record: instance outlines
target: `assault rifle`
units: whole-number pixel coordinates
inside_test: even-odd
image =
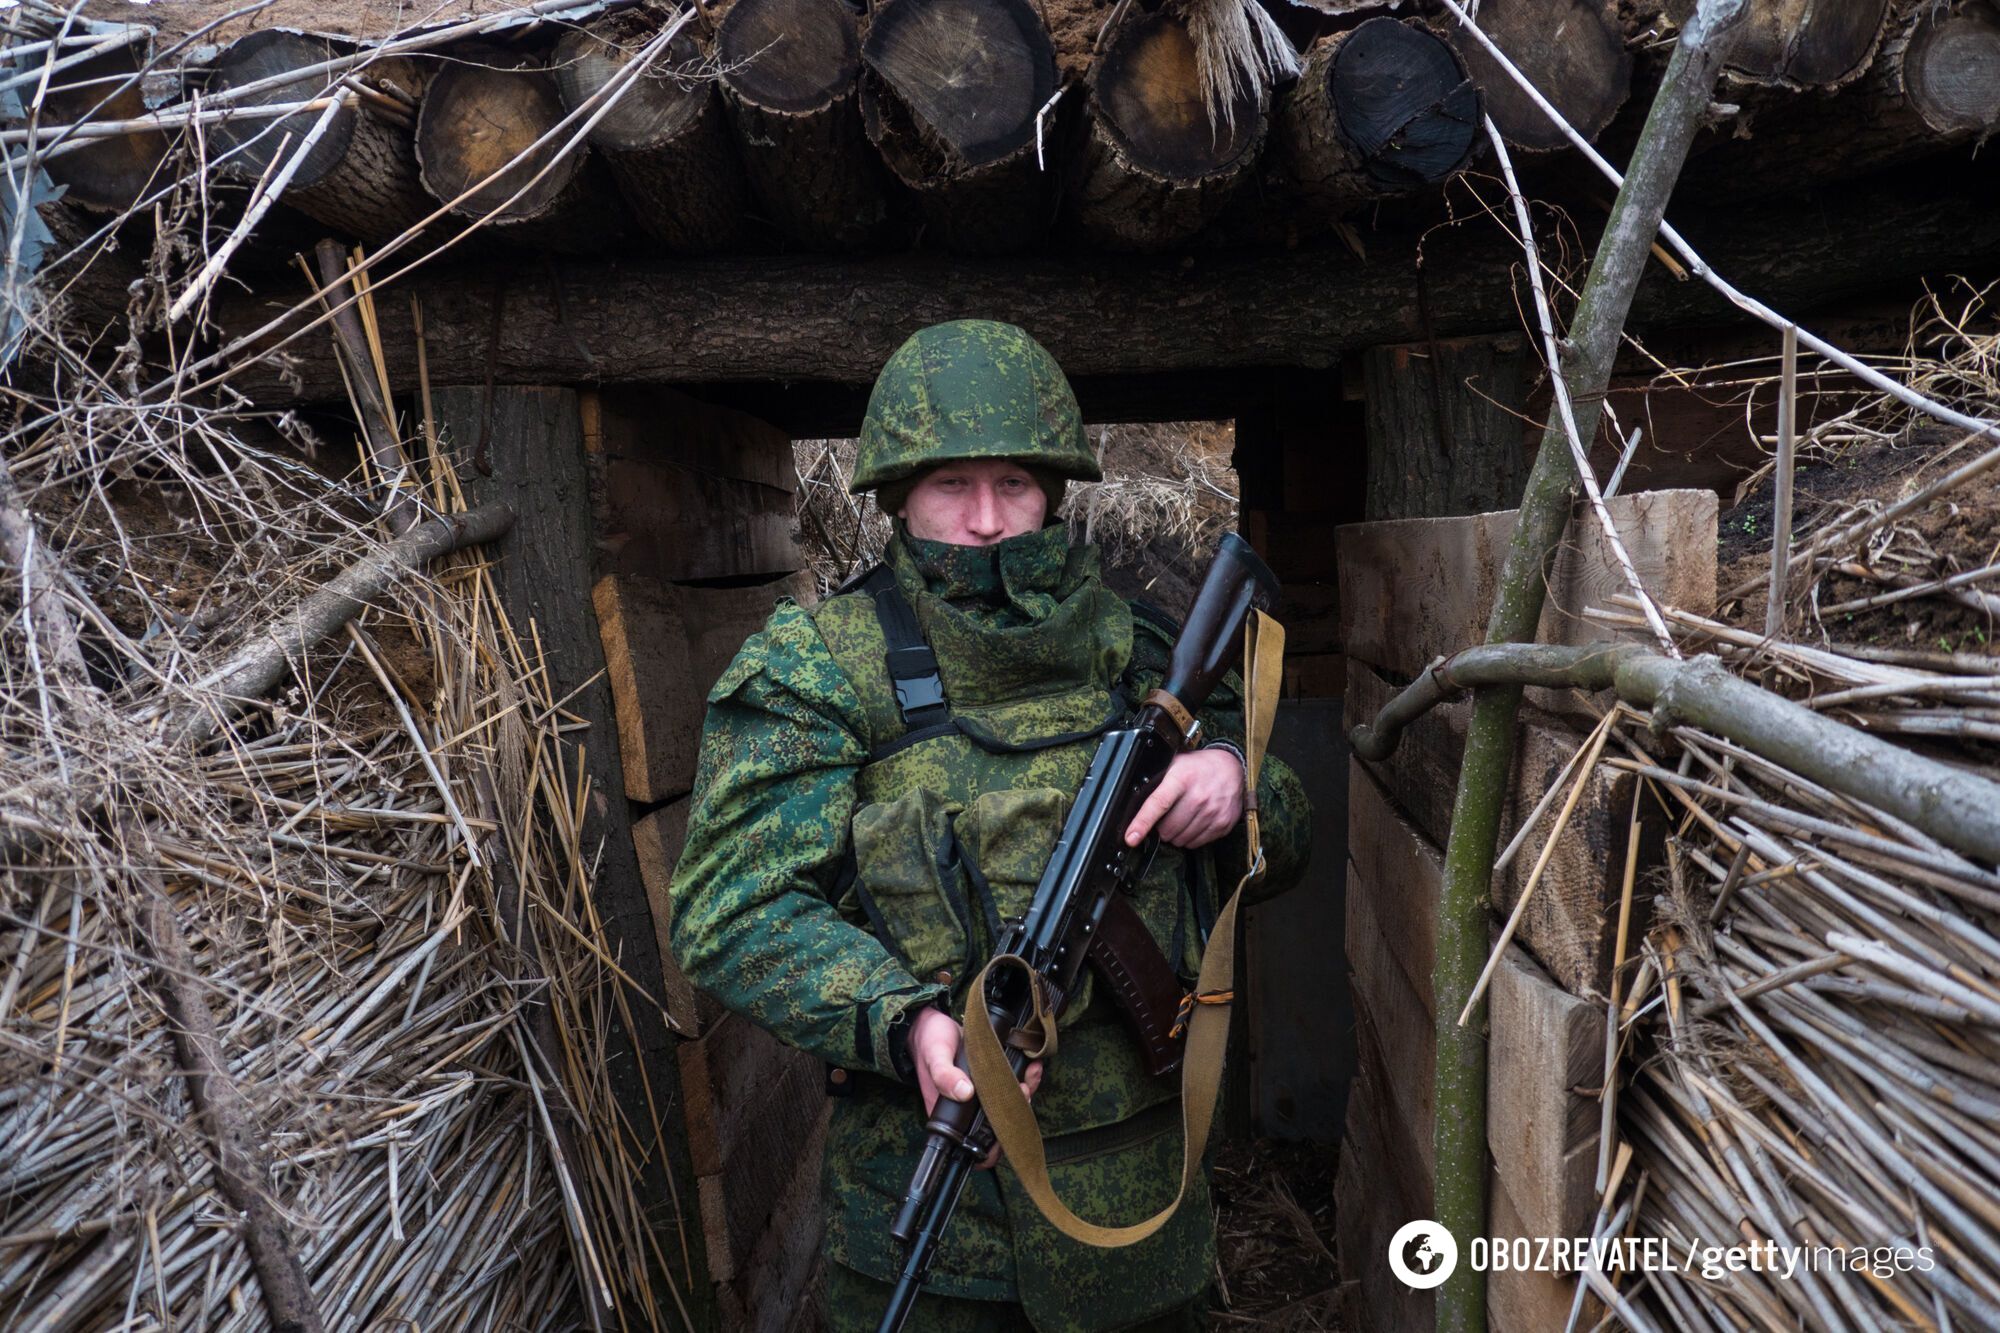
[[[1164,680],[1125,724],[1104,734],[1029,907],[1000,942],[996,957],[1012,956],[1024,962],[991,970],[984,998],[988,1016],[1017,1079],[1040,1044],[1036,1022],[1053,1023],[1075,991],[1086,960],[1096,962],[1128,1017],[1136,1022],[1156,1073],[1178,1061],[1161,1057],[1174,1005],[1161,1006],[1132,982],[1126,949],[1114,963],[1104,945],[1120,924],[1145,932],[1125,898],[1145,872],[1157,847],[1156,835],[1128,848],[1125,832],[1174,759],[1200,739],[1195,714],[1225,673],[1241,642],[1251,608],[1269,611],[1278,593],[1278,582],[1245,539],[1225,534],[1173,650]],[[992,1146],[992,1133],[977,1099],[961,1102],[938,1095],[924,1147],[891,1233],[906,1249],[906,1261],[877,1333],[900,1333],[930,1270],[939,1243],[971,1174]],[[1179,988],[1169,969],[1167,979],[1176,1000]]]

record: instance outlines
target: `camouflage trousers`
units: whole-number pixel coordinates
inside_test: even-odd
[[[1009,1303],[944,1297],[927,1292],[920,1295],[904,1327],[911,1333],[1037,1333],[1019,1306]],[[822,1265],[822,1289],[826,1333],[875,1333],[893,1290],[891,1285],[828,1261]],[[1064,1330],[1060,1333],[1201,1333],[1206,1323],[1199,1302],[1116,1329]]]

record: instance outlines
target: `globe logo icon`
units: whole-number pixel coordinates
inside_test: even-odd
[[[1392,1271],[1403,1284],[1415,1290],[1434,1289],[1447,1280],[1456,1267],[1458,1256],[1457,1242],[1442,1225],[1430,1219],[1419,1219],[1404,1224],[1389,1241],[1387,1257]]]

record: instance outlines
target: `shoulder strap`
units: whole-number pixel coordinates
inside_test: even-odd
[[[1165,639],[1170,644],[1179,638],[1183,628],[1180,621],[1146,599],[1135,597],[1126,600],[1136,619],[1148,623],[1161,633]]]
[[[1095,738],[1120,722],[1130,710],[1129,702],[1122,690],[1112,688],[1106,715],[1091,727],[1015,743],[1003,742],[974,727],[968,727],[952,713],[934,652],[924,637],[914,611],[887,564],[879,564],[841,588],[870,596],[886,645],[885,664],[905,729],[904,734],[875,746],[870,761],[884,760],[903,750],[943,735],[962,734],[989,754],[1025,753]]]
[[[923,636],[912,607],[902,593],[888,564],[878,564],[859,581],[858,590],[867,593],[874,601],[877,617],[887,643],[886,664],[904,724],[913,732],[949,722],[951,712],[935,656]]]
[[[1188,1013],[1181,1100],[1184,1147],[1180,1189],[1173,1202],[1149,1218],[1127,1226],[1099,1226],[1076,1215],[1053,1190],[1040,1129],[982,1005],[989,973],[997,966],[1025,966],[1017,955],[1005,955],[990,962],[968,989],[963,1024],[967,1062],[976,1087],[986,1089],[981,1103],[1008,1162],[1043,1217],[1062,1234],[1097,1248],[1117,1248],[1145,1239],[1171,1219],[1201,1169],[1220,1089],[1235,982],[1235,920],[1243,889],[1265,872],[1255,788],[1282,683],[1283,627],[1254,608],[1245,627],[1245,817],[1250,864],[1220,912],[1203,958],[1195,991],[1182,1002]],[[1045,1034],[1056,1031],[1052,1019],[1039,1025]]]

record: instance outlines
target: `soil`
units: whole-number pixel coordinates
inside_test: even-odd
[[[519,0],[278,0],[250,15],[226,18],[244,7],[240,0],[174,0],[170,3],[133,3],[128,0],[98,0],[90,6],[89,17],[102,22],[134,24],[156,28],[161,48],[201,31],[197,45],[222,45],[264,28],[284,28],[370,40],[394,33],[498,14],[519,8]]]
[[[94,20],[153,27],[163,47],[201,31],[197,44],[220,46],[265,28],[287,28],[365,41],[519,9],[521,0],[277,0],[252,15],[226,18],[243,7],[241,0],[175,0],[171,3],[134,3],[130,0],[94,0],[88,15]],[[1055,47],[1060,78],[1065,81],[1084,77],[1099,32],[1112,7],[1112,0],[1033,0],[1050,30]],[[705,0],[710,21],[718,21],[727,11],[727,1]]]
[[[1794,531],[1810,533],[1865,499],[1885,503],[1973,456],[1961,450],[1947,460],[1939,456],[1962,439],[1961,431],[1921,425],[1890,444],[1846,449],[1831,459],[1802,464],[1795,473]],[[1917,561],[1888,567],[1918,577],[1942,577],[1992,564],[2000,555],[2000,477],[1988,476],[1941,498],[1899,522],[1894,552]],[[1835,615],[1816,628],[1801,623],[1804,610],[1793,610],[1792,632],[1841,642],[1945,651],[1991,652],[1998,627],[1986,612],[1940,597],[1919,597],[1868,610]],[[1768,577],[1775,482],[1768,479],[1719,516],[1718,587],[1723,590]],[[1817,602],[1825,606],[1885,591],[1885,585],[1833,573],[1820,580]],[[1747,628],[1762,629],[1765,612],[1764,594],[1754,591],[1723,611],[1723,618]]]
[[[1060,81],[1082,80],[1088,72],[1098,35],[1113,7],[1111,0],[1038,0],[1038,7],[1050,32],[1055,47]]]
[[[1222,1308],[1211,1316],[1210,1328],[1322,1333],[1342,1328],[1338,1317],[1340,1277],[1335,1257],[1334,1183],[1337,1151],[1330,1145],[1258,1140],[1228,1144],[1217,1152],[1213,1165],[1212,1188],[1218,1213],[1219,1281],[1217,1297]]]

